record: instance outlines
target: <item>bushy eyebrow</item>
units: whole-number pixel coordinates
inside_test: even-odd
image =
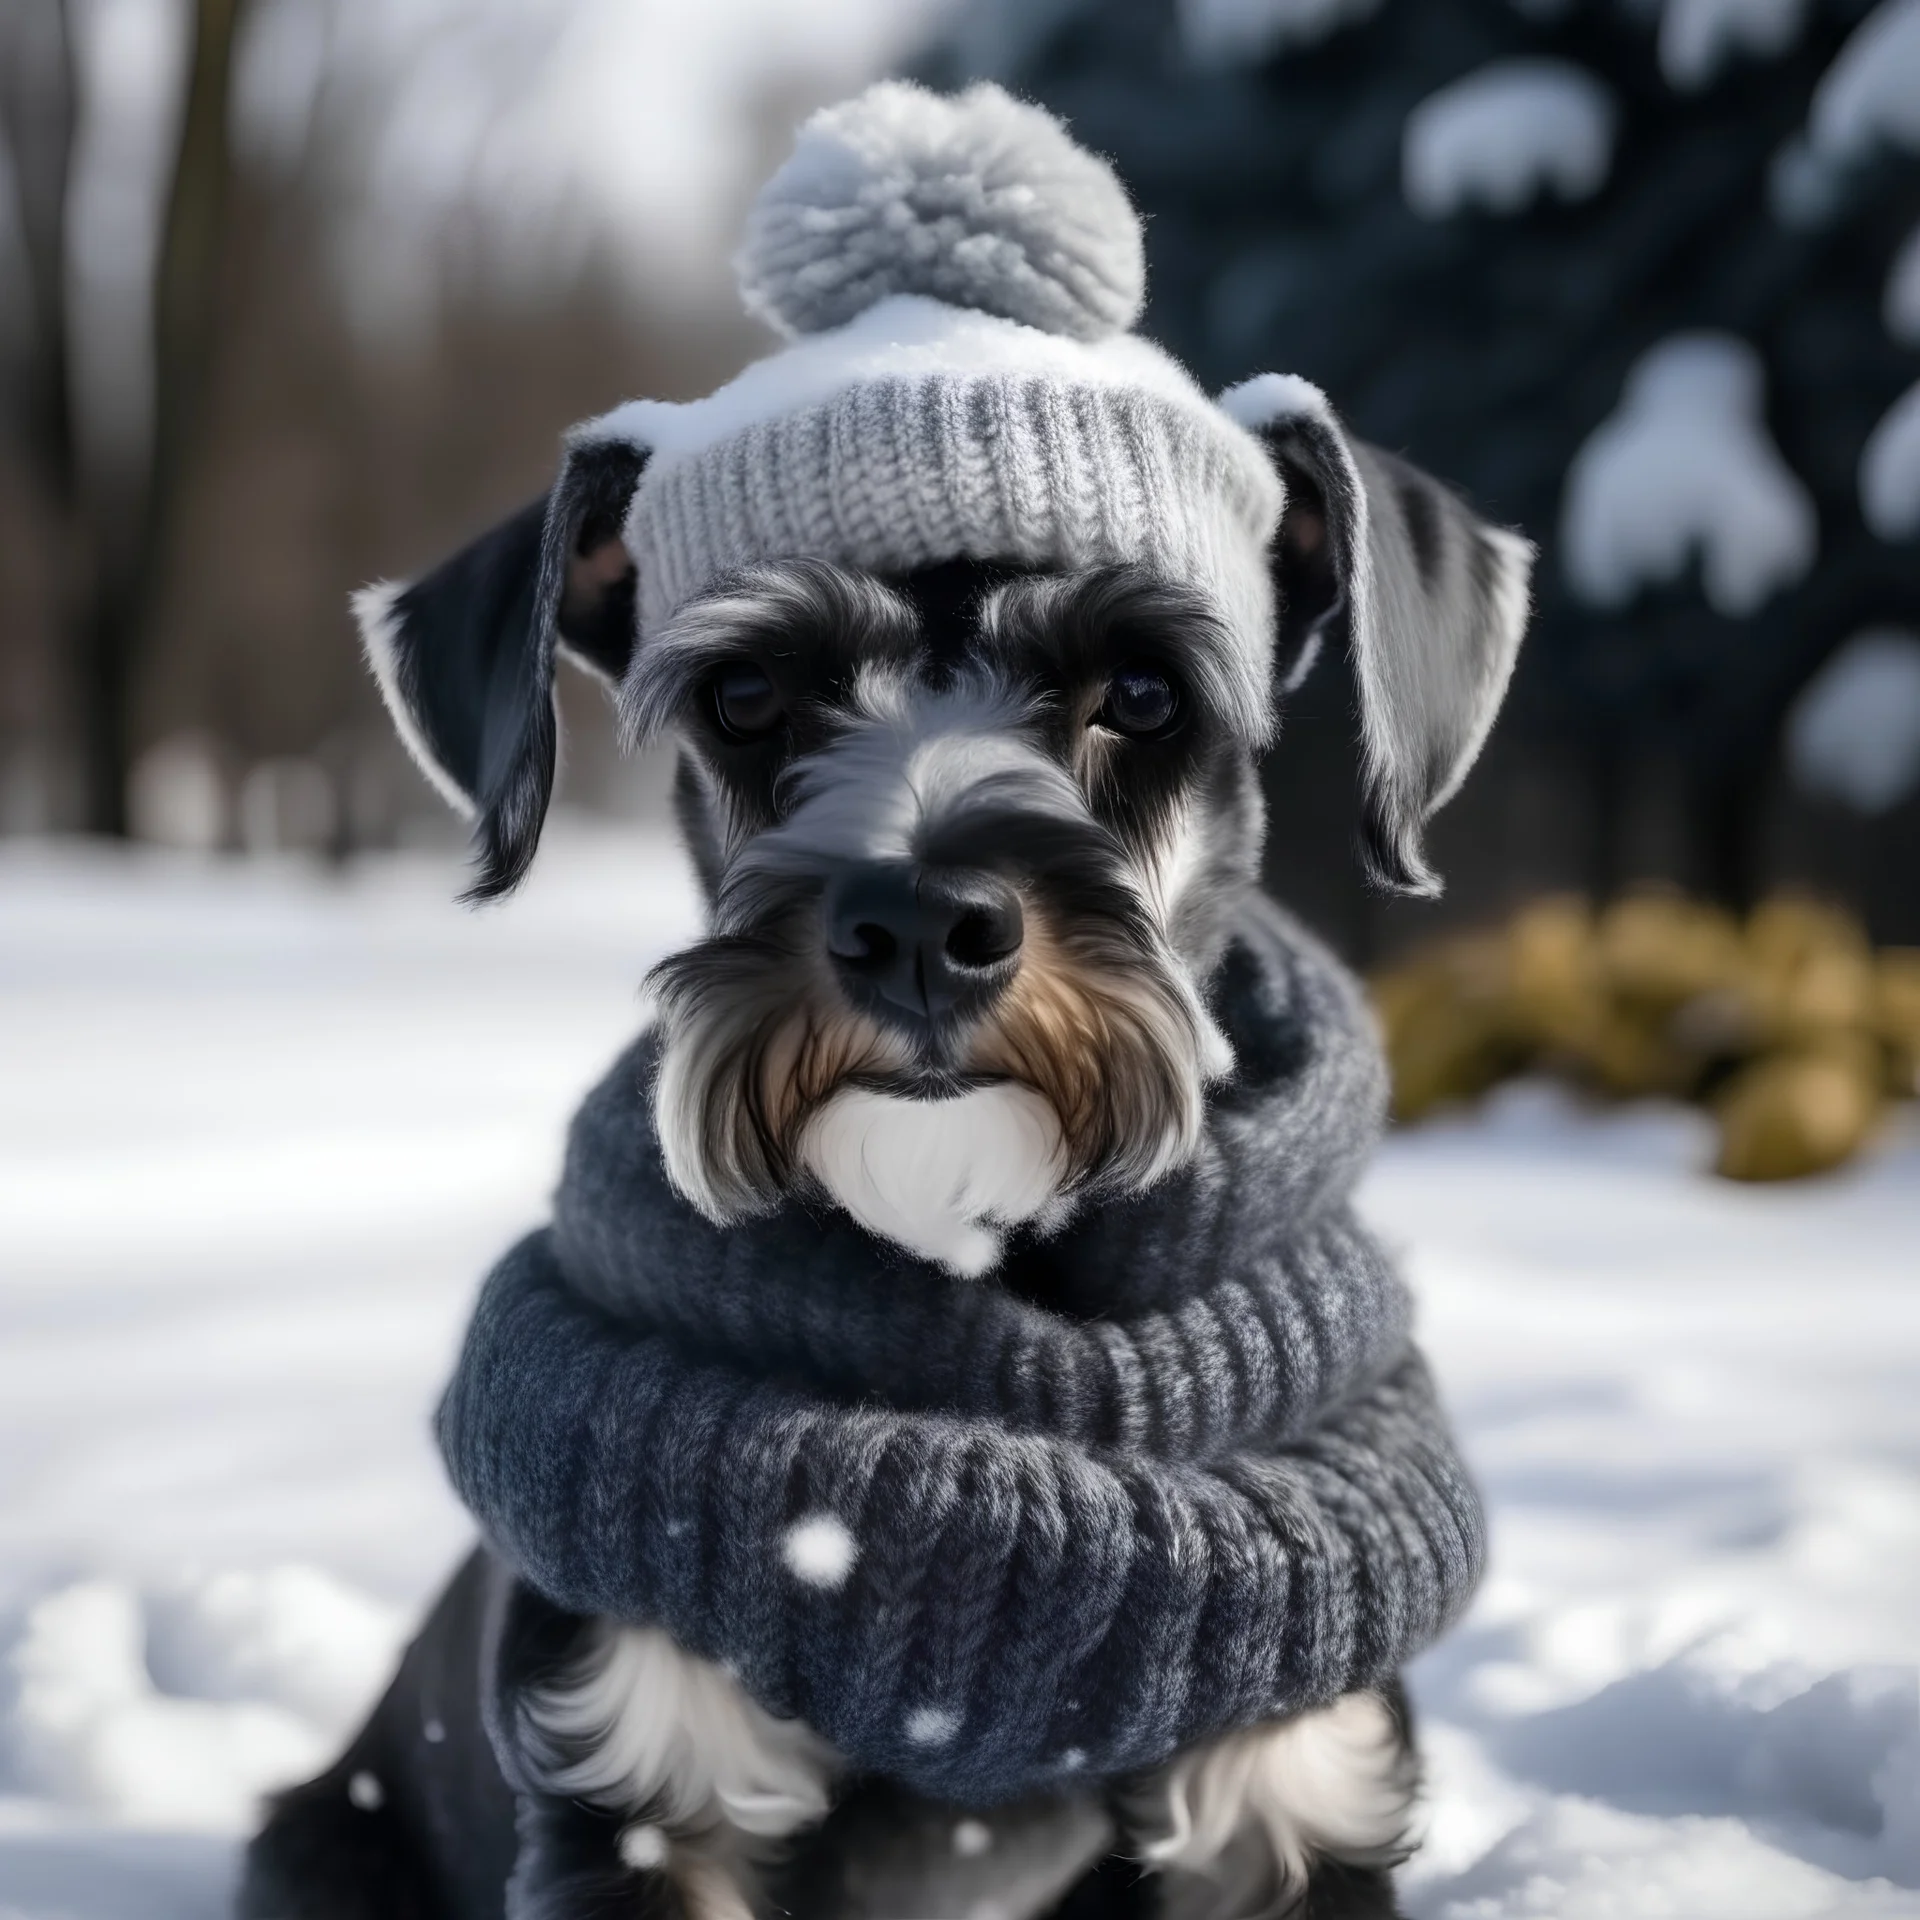
[[[618,690],[618,717],[626,744],[637,747],[656,738],[675,720],[692,689],[719,664],[760,646],[806,656],[817,671],[837,669],[849,677],[859,665],[880,659],[910,659],[921,644],[920,622],[912,604],[872,575],[819,560],[798,558],[738,568],[678,610],[661,631],[642,640]]]
[[[995,588],[982,605],[981,632],[998,650],[1037,653],[1067,677],[1091,676],[1135,657],[1158,659],[1178,671],[1195,703],[1252,748],[1265,745],[1272,727],[1265,661],[1255,661],[1212,600],[1198,588],[1133,567],[1103,567],[1070,574],[1021,577]]]

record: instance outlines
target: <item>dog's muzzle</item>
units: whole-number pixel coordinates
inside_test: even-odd
[[[918,1037],[948,1021],[977,1018],[1003,993],[1018,971],[1026,924],[1019,893],[1011,883],[992,872],[931,867],[920,863],[876,863],[851,868],[834,879],[824,901],[824,936],[837,978],[852,1004],[877,1020]]]
[[[817,1184],[872,1230],[962,1273],[990,1267],[1006,1230],[1096,1190],[1137,1191],[1183,1160],[1198,1142],[1206,1083],[1232,1059],[1168,933],[1148,855],[1098,813],[1034,698],[982,674],[936,685],[872,674],[833,736],[782,774],[779,816],[739,840],[718,879],[712,934],[656,970],[663,1035],[655,1113],[670,1178],[710,1219],[725,1222],[768,1211],[799,1186]]]

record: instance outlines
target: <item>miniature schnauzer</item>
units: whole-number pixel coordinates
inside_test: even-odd
[[[1269,681],[1255,681],[1203,593],[1140,569],[1042,570],[962,559],[888,577],[803,556],[745,567],[702,594],[636,652],[634,569],[620,534],[645,458],[626,446],[577,447],[553,492],[407,589],[374,589],[362,611],[373,660],[403,736],[436,784],[476,818],[482,899],[511,889],[532,859],[555,770],[555,651],[605,678],[633,741],[676,740],[678,820],[710,912],[708,933],[654,974],[664,1041],[656,1113],[673,1181],[713,1221],[737,1220],[798,1189],[823,1190],[873,1232],[964,1275],[993,1265],[1001,1226],[1151,1183],[1194,1149],[1207,1090],[1227,1061],[1206,994],[1238,901],[1256,886],[1264,823],[1258,772],[1275,713],[1328,638],[1349,648],[1361,692],[1368,866],[1389,887],[1431,891],[1419,832],[1473,760],[1499,703],[1526,615],[1528,549],[1404,461],[1349,440],[1325,404],[1304,403],[1259,429],[1288,498],[1270,558],[1280,612]],[[450,1586],[365,1730],[326,1776],[283,1797],[251,1853],[243,1911],[255,1920],[368,1920],[843,1912],[887,1920],[1115,1914],[1364,1916],[1396,1912],[1386,1870],[1406,1851],[1418,1769],[1399,1690],[1352,1694],[1321,1711],[1230,1735],[1108,1795],[1002,1811],[991,1858],[968,1847],[969,1822],[879,1783],[846,1782],[812,1730],[766,1714],[722,1669],[683,1652],[662,1632],[562,1614],[483,1548]],[[832,1857],[864,1850],[868,1867],[852,1904]],[[704,1836],[667,1859],[666,1833]]]

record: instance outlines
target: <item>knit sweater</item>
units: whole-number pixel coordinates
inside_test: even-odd
[[[971,1805],[1154,1765],[1191,1741],[1321,1704],[1386,1675],[1443,1629],[1470,1592],[1482,1561],[1482,1517],[1410,1335],[1405,1287],[1348,1202],[1381,1120],[1385,1077],[1371,1024],[1347,973],[1276,908],[1258,901],[1245,913],[1210,994],[1239,1064],[1210,1102],[1201,1153],[1144,1195],[1089,1205],[1050,1238],[1022,1232],[988,1280],[957,1280],[796,1199],[766,1219],[719,1229],[669,1187],[650,1113],[656,1042],[643,1036],[586,1101],[574,1124],[552,1226],[515,1246],[486,1283],[438,1427],[459,1494],[522,1576],[562,1607],[664,1626],[688,1650],[725,1664],[770,1712],[803,1717],[857,1767]]]

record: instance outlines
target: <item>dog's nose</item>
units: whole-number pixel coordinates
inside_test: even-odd
[[[842,974],[906,1012],[931,1021],[990,996],[1012,976],[1025,929],[1019,895],[1010,884],[989,873],[946,871],[902,865],[865,867],[846,874],[831,890],[826,901],[826,939]]]

